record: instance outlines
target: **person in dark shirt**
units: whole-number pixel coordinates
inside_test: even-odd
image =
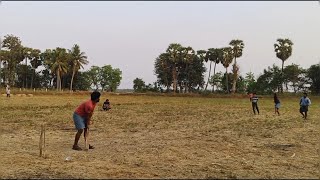
[[[111,105],[110,104],[109,99],[105,99],[107,100],[103,103],[103,110],[107,111],[111,109]]]
[[[275,114],[278,113],[276,114],[280,115],[279,111],[280,105],[280,101],[276,93],[274,93],[274,97],[275,109]]]
[[[258,101],[258,96],[257,98],[256,93],[253,93],[253,95],[251,99],[253,111],[255,115],[256,114],[256,110],[255,112],[256,109],[259,115]]]

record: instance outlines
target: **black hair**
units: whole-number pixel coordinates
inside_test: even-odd
[[[91,93],[91,100],[93,101],[99,99],[101,95],[100,92],[96,91],[95,91]]]

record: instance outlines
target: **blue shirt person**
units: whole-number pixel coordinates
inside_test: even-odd
[[[300,100],[300,104],[299,102],[300,106],[300,112],[303,116],[304,119],[308,118],[307,117],[308,108],[311,104],[311,100],[307,97],[307,93],[304,93],[304,95]]]

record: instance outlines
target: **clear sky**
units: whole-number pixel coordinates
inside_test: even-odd
[[[43,50],[58,47],[71,48],[75,43],[80,45],[81,50],[86,52],[90,63],[85,67],[85,71],[92,65],[102,66],[108,64],[121,69],[124,75],[119,88],[132,88],[132,81],[137,77],[141,78],[147,83],[153,83],[156,79],[154,72],[154,60],[160,53],[164,52],[170,43],[180,43],[185,46],[191,46],[196,50],[222,47],[227,46],[232,39],[240,39],[244,41],[245,45],[243,56],[238,59],[241,75],[251,70],[257,77],[266,68],[274,63],[280,66],[281,62],[275,55],[273,46],[277,38],[290,38],[294,43],[292,55],[285,64],[297,63],[306,68],[320,62],[320,5],[318,1],[296,2],[291,1],[278,2],[274,1],[256,2],[243,1],[235,2],[199,2],[195,1],[189,2],[149,2],[145,1],[127,2],[92,2],[88,1],[78,2],[49,2],[12,2],[2,1],[0,5],[0,37],[10,33],[21,38],[23,45]],[[222,66],[217,65],[217,70],[225,72]]]

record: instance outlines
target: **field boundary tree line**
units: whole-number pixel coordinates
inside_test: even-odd
[[[293,52],[292,48],[293,42],[288,38],[283,39],[279,38],[274,45],[275,56],[281,61],[281,68],[275,64],[262,70],[257,79],[252,72],[248,72],[243,76],[239,74],[240,67],[237,62],[240,60],[245,48],[243,40],[236,39],[230,41],[229,45],[216,48],[209,48],[206,50],[194,50],[191,46],[186,46],[176,43],[171,43],[164,52],[154,59],[154,73],[157,79],[155,82],[146,84],[143,79],[138,77],[133,80],[133,89],[135,93],[157,93],[192,94],[197,93],[202,95],[215,93],[222,94],[245,94],[251,92],[255,92],[259,94],[270,94],[274,92],[290,92],[294,93],[309,92],[313,94],[320,94],[320,63],[312,65],[305,69],[297,64],[284,65],[290,58]],[[118,68],[113,68],[112,65],[92,66],[86,71],[80,71],[89,63],[89,59],[85,53],[80,50],[80,46],[76,44],[70,49],[59,47],[42,51],[38,49],[23,46],[20,38],[13,35],[6,35],[0,43],[0,77],[1,87],[9,85],[13,88],[20,88],[24,90],[45,89],[59,91],[90,91],[95,90],[111,92],[116,92],[122,79],[122,71]],[[226,72],[216,72],[216,66],[223,66]],[[209,69],[205,68],[205,63],[209,63]],[[208,79],[203,79],[206,72],[208,75]],[[209,83],[213,89],[208,90]]]
[[[110,65],[105,65],[101,67],[97,66],[93,66],[87,71],[79,71],[84,68],[89,62],[88,58],[85,53],[80,50],[80,46],[76,44],[70,49],[59,47],[52,49],[47,49],[42,52],[38,49],[23,46],[20,38],[13,35],[5,35],[3,41],[0,41],[0,82],[2,87],[8,85],[15,88],[30,89],[46,89],[59,91],[66,90],[72,91],[79,90],[99,89],[102,91],[109,91],[114,92],[118,87],[122,78],[122,73],[119,68],[114,68]]]

